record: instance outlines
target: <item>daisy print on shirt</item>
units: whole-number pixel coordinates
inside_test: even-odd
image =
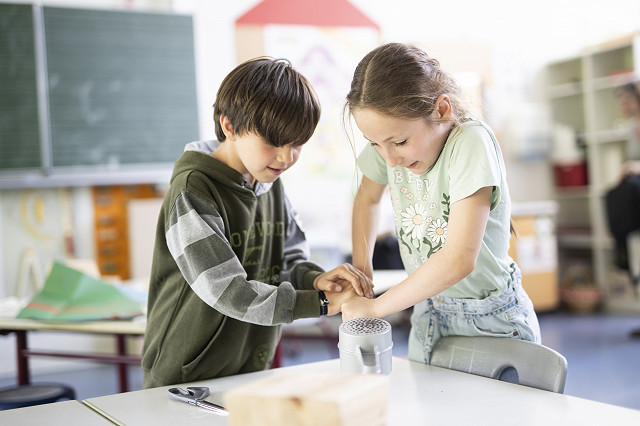
[[[429,190],[434,187],[434,182],[405,170],[393,170],[394,184],[390,190],[392,204],[395,210],[396,231],[405,261],[409,261],[416,269],[430,256],[441,248],[446,241],[450,202],[450,196],[445,193],[437,194]]]

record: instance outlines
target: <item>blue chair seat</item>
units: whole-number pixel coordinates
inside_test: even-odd
[[[4,410],[32,406],[36,405],[56,402],[64,399],[71,400],[75,399],[75,390],[69,386],[58,383],[37,383],[39,384],[19,385],[0,388],[0,410]]]

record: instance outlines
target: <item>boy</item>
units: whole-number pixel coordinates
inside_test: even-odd
[[[320,117],[320,105],[308,81],[283,60],[258,58],[239,65],[222,82],[213,108],[217,141],[190,143],[175,165],[170,186],[159,215],[148,300],[148,320],[142,355],[143,387],[148,388],[262,370],[269,366],[280,338],[281,324],[301,318],[338,313],[343,302],[357,295],[373,297],[371,280],[347,263],[327,273],[308,261],[306,242],[278,177],[296,162],[302,147],[312,135]]]

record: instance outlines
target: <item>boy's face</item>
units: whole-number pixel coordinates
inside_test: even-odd
[[[302,150],[302,146],[297,146],[287,145],[280,147],[276,147],[270,144],[262,137],[254,133],[247,133],[241,136],[235,135],[235,144],[237,156],[239,162],[237,170],[240,171],[252,184],[256,180],[265,183],[274,182],[284,171],[288,169],[296,163]]]

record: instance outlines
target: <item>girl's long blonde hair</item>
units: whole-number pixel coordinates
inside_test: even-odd
[[[462,92],[456,80],[442,69],[438,61],[422,50],[410,44],[396,43],[389,43],[380,46],[367,54],[356,67],[344,109],[345,116],[357,109],[364,108],[397,118],[406,119],[429,118],[434,109],[436,101],[440,95],[447,94],[451,102],[452,112],[451,120],[455,126],[468,112],[462,97]]]

